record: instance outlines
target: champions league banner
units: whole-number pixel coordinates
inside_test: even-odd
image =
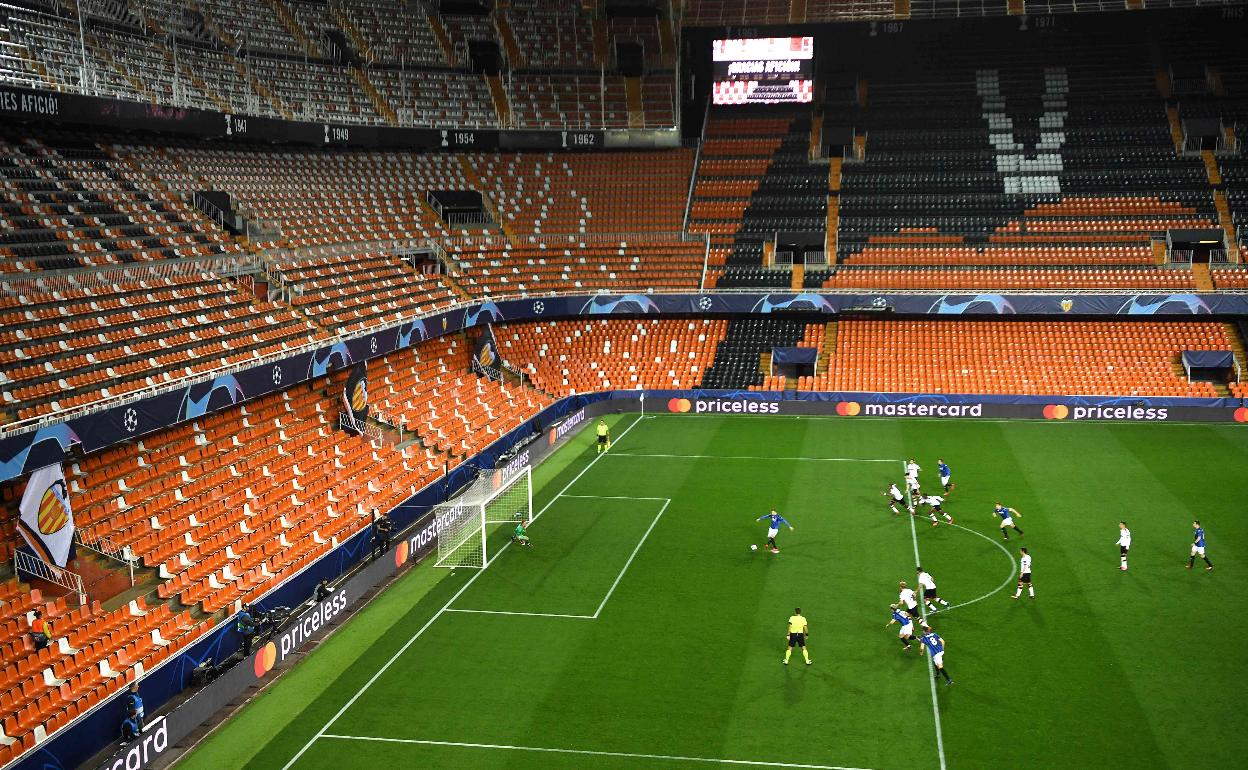
[[[1209,319],[1248,314],[1248,294],[1003,295],[999,294],[952,295],[773,293],[705,293],[701,294],[603,294],[492,301],[448,310],[347,339],[279,361],[248,368],[0,440],[0,481],[12,479],[37,468],[61,462],[73,445],[88,453],[241,403],[440,336],[494,323],[590,316],[701,316],[709,314],[798,314],[814,318],[866,313],[932,316],[1003,317],[1083,316]],[[1210,399],[1210,406],[1241,406],[1237,401]]]

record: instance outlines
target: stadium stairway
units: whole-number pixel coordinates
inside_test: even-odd
[[[830,366],[830,362],[835,355],[837,342],[838,326],[838,321],[828,321],[824,326],[824,336],[819,357],[816,363],[816,376],[827,374]]]
[[[627,77],[625,83],[628,111],[628,122],[629,128],[642,128],[645,124],[645,119],[640,77]]]
[[[320,56],[320,52],[303,31],[289,7],[281,0],[264,0],[273,10],[275,15],[284,27],[289,35],[297,41],[309,57],[316,58]]]
[[[505,89],[502,84],[501,79],[498,75],[487,75],[486,79],[494,108],[500,125],[505,126],[511,125],[512,116],[509,100]]]
[[[514,240],[514,233],[509,225],[506,217],[502,216],[498,206],[468,155],[459,155],[458,160],[464,176],[468,181],[472,188],[480,192],[485,210],[490,213],[494,221],[508,240]],[[437,217],[426,201],[424,205],[430,215]],[[492,229],[492,225],[486,229]],[[438,221],[442,221],[439,216]]]
[[[351,76],[367,96],[374,107],[390,126],[398,126],[398,118],[395,110],[369,79],[367,73],[358,66],[351,66],[350,71]]]
[[[763,242],[774,240],[777,231],[826,232],[828,200],[828,173],[821,164],[810,162],[809,143],[812,118],[804,114],[791,118],[740,215],[740,225],[725,264],[725,272],[718,277],[717,285],[722,288],[788,288],[794,283],[789,270],[766,270],[760,249]]]
[[[1240,321],[1226,324],[1226,333],[1232,350],[1241,367],[1241,377],[1248,376],[1248,355],[1245,351],[1245,343],[1248,339],[1248,321]],[[1242,378],[1239,382],[1230,382],[1229,387],[1233,396],[1241,399],[1248,398],[1248,386]]]
[[[730,260],[736,258],[735,238],[741,226],[742,216],[789,127],[790,120],[784,117],[731,120],[711,115],[706,125],[698,165],[694,172],[693,194],[689,209],[688,232],[710,236],[712,249],[709,263],[716,269],[708,278],[709,285],[715,285]],[[762,267],[762,245],[757,243],[755,255],[745,263]]]
[[[1211,277],[1209,265],[1206,263],[1196,263],[1191,266],[1193,279],[1197,292],[1210,292],[1214,290],[1214,285]]]
[[[724,339],[718,344],[713,363],[705,372],[701,385],[705,388],[728,389],[745,388],[763,384],[765,374],[760,365],[763,355],[768,353],[775,347],[795,346],[803,337],[806,326],[804,322],[788,319],[766,318],[731,319],[728,323]]]

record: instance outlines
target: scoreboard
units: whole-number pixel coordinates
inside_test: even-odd
[[[814,63],[813,58],[813,36],[798,37],[749,38],[743,39],[718,39],[713,41],[713,79],[712,102],[717,105],[772,104],[807,103],[813,100]]]

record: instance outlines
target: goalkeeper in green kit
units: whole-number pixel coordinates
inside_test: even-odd
[[[527,535],[525,526],[526,522],[521,522],[517,523],[513,535],[513,542],[519,543],[521,545],[531,547],[532,543],[530,539]]]

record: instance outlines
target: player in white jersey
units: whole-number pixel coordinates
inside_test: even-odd
[[[1131,545],[1132,537],[1131,533],[1124,520],[1119,522],[1120,535],[1117,542],[1120,552],[1120,571],[1128,571],[1128,556]]]
[[[910,495],[914,505],[918,504],[919,499],[923,496],[920,487],[919,481],[917,476],[907,476],[906,479],[907,490]]]
[[[1034,587],[1032,584],[1032,558],[1027,548],[1020,548],[1019,569],[1019,575],[1016,592],[1012,598],[1019,599],[1025,585],[1026,586],[1030,597],[1034,599]]]
[[[887,504],[894,515],[900,514],[899,506],[905,507],[904,495],[894,482],[889,488],[881,493],[888,498]]]
[[[914,507],[917,506],[922,495],[920,488],[919,475],[921,468],[912,457],[905,463],[905,477],[907,489],[911,497],[912,513]]]
[[[923,591],[923,601],[929,612],[936,612],[939,610],[933,602],[939,603],[942,607],[949,608],[949,603],[939,596],[933,577],[920,566],[916,570],[918,582]]]
[[[943,516],[947,523],[951,525],[954,524],[954,518],[942,509],[944,498],[937,495],[930,495],[925,497],[920,498],[920,502],[928,507],[928,515],[932,523],[933,527],[938,526],[939,522],[936,515]]]
[[[915,620],[919,620],[921,616],[917,600],[915,591],[909,588],[905,581],[901,581],[899,585],[899,602],[901,606],[910,617]]]

